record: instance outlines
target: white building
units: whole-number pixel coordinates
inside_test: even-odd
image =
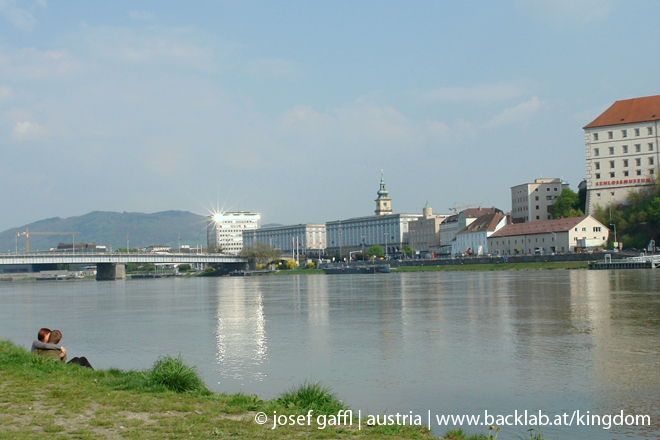
[[[423,215],[415,214],[392,214],[391,200],[386,189],[384,180],[381,173],[380,189],[377,194],[375,215],[363,217],[332,221],[326,223],[326,251],[327,255],[338,254],[343,259],[348,257],[350,252],[366,249],[373,245],[380,245],[388,255],[402,251],[403,247],[408,244],[409,223],[417,220]]]
[[[501,213],[482,215],[477,218],[467,226],[457,233],[452,245],[452,254],[477,254],[479,255],[489,253],[488,238],[489,237],[507,224],[507,217]]]
[[[466,209],[457,214],[448,217],[441,223],[439,228],[440,242],[440,254],[450,254],[452,251],[452,245],[457,233],[480,217],[489,214],[502,213],[502,211],[496,208],[483,208],[479,207]]]
[[[210,247],[217,246],[222,248],[223,253],[235,255],[239,254],[243,248],[243,231],[256,229],[260,227],[261,221],[261,217],[259,213],[239,212],[221,212],[209,216],[209,222],[207,226],[207,245]]]
[[[326,224],[298,224],[300,225],[270,227],[250,230],[243,233],[243,245],[253,245],[257,242],[265,243],[274,248],[278,249],[287,254],[292,253],[294,249],[302,255],[319,255],[323,254],[326,247]]]
[[[521,223],[506,225],[491,235],[488,239],[489,253],[500,255],[512,255],[557,252],[574,252],[576,247],[580,247],[582,242],[588,242],[592,246],[599,246],[606,245],[609,235],[609,229],[590,216],[579,217]]]
[[[644,190],[654,184],[660,159],[658,148],[658,122],[660,118],[660,95],[617,101],[593,121],[584,127],[585,135],[585,145],[587,188],[587,214],[593,214],[596,205],[603,207],[612,204],[625,203],[629,190]]]
[[[565,188],[569,188],[569,184],[563,181],[559,178],[538,178],[532,183],[527,183],[511,187],[512,212],[511,212],[513,223],[530,222],[535,221],[548,220],[552,219],[552,208],[557,198]]]
[[[416,221],[422,216],[418,214],[392,214],[388,215],[378,215],[326,222],[327,244],[326,254],[338,253],[343,258],[348,256],[350,251],[365,250],[371,246],[378,244],[383,248],[386,254],[391,255],[396,252],[400,252],[408,243],[409,223]]]

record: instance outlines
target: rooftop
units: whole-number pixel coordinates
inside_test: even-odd
[[[581,217],[577,217],[522,223],[511,224],[505,226],[493,234],[490,238],[502,237],[518,235],[528,235],[548,233],[566,232],[573,228],[587,218],[587,216],[583,216]]]
[[[583,129],[633,123],[653,121],[660,120],[660,95],[617,101],[593,121],[587,125]]]

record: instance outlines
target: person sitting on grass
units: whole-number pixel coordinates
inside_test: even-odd
[[[61,359],[66,357],[66,349],[60,345],[55,343],[50,343],[49,339],[51,332],[51,330],[47,328],[41,328],[38,333],[38,338],[33,343],[31,348],[31,352],[42,355],[44,351],[53,351],[52,355],[53,354],[57,354]]]
[[[61,361],[66,362],[66,353],[62,354],[55,349],[47,349],[43,350],[37,349],[38,350],[33,350],[36,354],[45,356],[50,357],[54,359],[60,359]],[[58,330],[53,330],[49,335],[47,340],[50,343],[45,345],[53,345],[57,346],[61,340],[63,334]],[[93,368],[89,362],[86,357],[74,357],[71,361],[67,362],[90,368],[93,370]]]

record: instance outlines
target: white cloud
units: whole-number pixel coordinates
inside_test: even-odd
[[[46,130],[37,123],[28,121],[19,121],[14,124],[14,128],[12,130],[12,136],[14,140],[40,140],[45,139],[47,134]]]
[[[15,0],[0,0],[0,11],[4,15],[5,19],[12,23],[16,28],[30,33],[37,22],[32,13],[24,9],[17,7]]]
[[[149,12],[143,11],[129,11],[128,15],[130,19],[136,20],[149,21],[153,21],[155,18],[154,14]]]
[[[505,110],[489,121],[486,125],[491,128],[509,124],[528,121],[527,120],[541,107],[542,103],[535,95],[530,101],[524,102],[514,107]]]
[[[284,113],[277,121],[277,127],[282,133],[296,137],[300,141],[316,147],[323,145],[343,145],[350,149],[356,147],[369,149],[373,148],[401,152],[433,145],[447,143],[451,136],[451,130],[445,123],[433,120],[419,121],[411,120],[392,107],[375,105],[358,100],[355,102],[341,107],[324,114],[305,106],[298,106]]]
[[[471,87],[444,87],[428,91],[422,94],[423,99],[436,101],[451,102],[488,103],[520,97],[525,91],[521,88],[513,84],[501,83],[496,84],[484,84]]]

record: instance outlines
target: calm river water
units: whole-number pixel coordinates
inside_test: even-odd
[[[351,406],[373,414],[421,414],[425,425],[430,410],[433,433],[441,436],[447,429],[436,424],[435,414],[505,415],[529,411],[553,416],[578,410],[583,414],[650,414],[652,427],[543,427],[549,438],[569,439],[656,438],[660,435],[660,270],[592,271],[461,272],[331,276],[319,275],[141,280],[114,282],[0,282],[0,335],[28,348],[41,326],[62,330],[69,357],[86,356],[97,368],[148,369],[161,354],[182,355],[187,364],[196,365],[208,386],[215,391],[243,392],[269,399],[304,380],[322,381]],[[499,439],[518,438],[528,427],[504,427]],[[487,432],[487,427],[462,427],[469,432]]]

